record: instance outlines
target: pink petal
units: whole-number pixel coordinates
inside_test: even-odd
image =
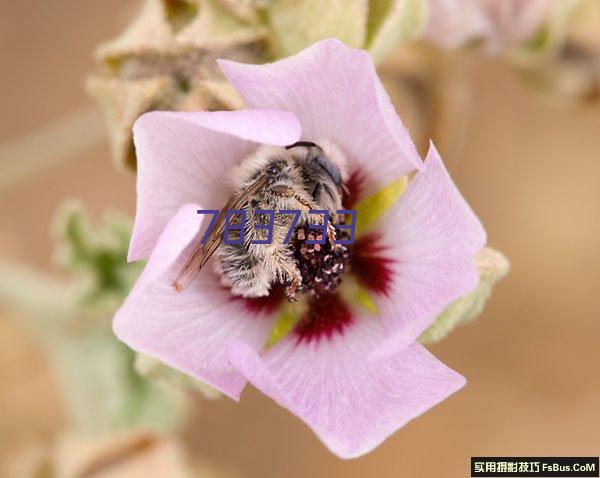
[[[385,254],[395,261],[390,265],[394,270],[392,289],[388,296],[378,298],[379,311],[388,337],[373,355],[373,359],[395,353],[415,341],[419,336],[451,302],[474,289],[479,280],[473,257],[485,245],[486,235],[480,222],[452,182],[436,149],[432,143],[423,169],[413,178],[398,204],[383,220],[384,237],[382,241],[389,246]]]
[[[465,382],[464,378],[444,365],[417,343],[394,356],[375,363],[365,360],[368,353],[383,337],[381,328],[375,319],[361,321],[328,340],[298,342],[292,335],[285,339],[262,356],[245,343],[236,342],[229,345],[227,357],[257,388],[306,422],[330,450],[342,458],[354,458],[371,451],[402,426],[440,402],[463,386]]]
[[[283,146],[293,143],[300,138],[300,124],[291,112],[269,110],[247,110],[226,112],[149,112],[139,118],[134,125],[134,139],[138,161],[137,184],[137,204],[135,224],[128,257],[130,261],[148,257],[158,237],[167,223],[182,204],[197,202],[208,209],[221,209],[232,189],[226,182],[226,173],[262,143]]]
[[[350,49],[338,40],[324,40],[292,57],[266,65],[247,65],[219,59],[219,64],[226,76],[244,99],[249,107],[274,108],[294,112],[302,125],[302,136],[303,140],[316,141],[325,138],[333,141],[346,153],[351,171],[359,166],[375,185],[381,185],[421,166],[421,161],[406,129],[397,115],[377,75],[372,60],[366,51]]]
[[[225,352],[227,343],[232,340],[243,340],[252,347],[261,348],[267,339],[272,323],[264,316],[248,314],[242,301],[231,300],[231,294],[221,287],[215,275],[208,270],[204,270],[194,282],[182,292],[176,292],[171,285],[173,279],[187,258],[197,239],[201,220],[196,213],[197,205],[189,204],[182,207],[168,224],[160,236],[143,273],[123,305],[115,315],[113,329],[119,339],[135,350],[157,357],[165,363],[205,382],[237,400],[246,382],[245,378],[226,361]]]

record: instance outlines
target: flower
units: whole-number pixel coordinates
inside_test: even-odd
[[[533,39],[553,6],[553,0],[430,0],[430,20],[426,30],[426,37],[435,43],[446,48],[454,48],[463,47],[474,41],[482,41],[486,50],[492,53],[497,53],[506,48],[521,44]]]
[[[433,145],[423,163],[378,79],[372,60],[365,51],[350,49],[337,40],[324,40],[292,57],[265,66],[219,61],[223,72],[246,102],[247,110],[227,112],[153,112],[142,115],[133,128],[139,164],[137,213],[129,253],[130,261],[150,257],[142,275],[114,319],[114,332],[128,345],[208,383],[236,401],[248,381],[307,423],[331,451],[344,458],[357,457],[373,449],[399,428],[458,390],[466,380],[439,361],[415,340],[452,301],[474,290],[479,279],[473,258],[486,242],[484,229],[450,179]],[[338,146],[346,160],[344,207],[357,209],[358,236],[349,253],[349,271],[342,275],[342,285],[326,297],[302,299],[299,304],[287,304],[276,286],[269,296],[250,300],[234,296],[220,284],[218,274],[206,266],[190,286],[177,293],[171,285],[199,239],[202,226],[196,210],[222,208],[230,194],[225,178],[229,170],[262,145],[287,146],[300,140],[317,142],[324,138]],[[406,174],[416,173],[406,187]]]

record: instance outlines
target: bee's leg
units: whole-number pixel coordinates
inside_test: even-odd
[[[287,284],[285,292],[289,301],[296,301],[296,293],[302,282],[302,277],[294,259],[291,255],[289,250],[285,247],[280,246],[271,251],[271,263],[275,269],[275,273],[279,281],[283,284]]]
[[[299,196],[294,189],[286,185],[277,185],[268,189],[267,192],[279,197],[284,198],[288,198],[293,199],[306,209],[311,209],[315,206],[305,199]]]
[[[301,284],[301,278],[295,278],[291,283],[286,286],[285,293],[287,298],[289,302],[297,302],[296,294],[298,289]]]
[[[267,188],[266,192],[279,196],[289,198],[293,197],[295,194],[295,190],[289,186],[280,184]]]
[[[337,249],[342,245],[335,243],[337,232],[336,234],[336,229],[334,225],[330,222],[328,223],[327,232],[327,236],[329,241],[334,249]]]

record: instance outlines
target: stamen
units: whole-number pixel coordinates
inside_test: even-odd
[[[306,240],[322,240],[322,235],[315,230],[310,228],[305,224],[297,228],[291,243],[292,249],[302,278],[302,282],[298,289],[299,293],[309,294],[313,297],[318,298],[332,294],[341,283],[341,276],[347,269],[349,257],[349,251],[346,246],[339,244],[334,246],[329,239],[323,244],[306,244]]]

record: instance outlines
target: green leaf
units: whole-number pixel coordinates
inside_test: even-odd
[[[186,399],[179,391],[140,376],[134,368],[135,353],[115,337],[111,329],[111,317],[122,296],[128,292],[136,275],[126,262],[126,254],[132,222],[118,214],[106,214],[101,226],[93,227],[79,204],[70,203],[63,207],[56,224],[56,233],[59,243],[58,258],[71,274],[70,280],[60,280],[50,275],[18,263],[0,260],[0,301],[2,305],[22,314],[21,324],[29,329],[45,348],[52,364],[56,369],[71,420],[70,426],[78,432],[95,435],[140,428],[162,431],[169,431],[179,424],[185,413]],[[84,276],[89,276],[92,287],[81,288],[80,282]],[[104,295],[112,297],[109,306],[101,300]]]
[[[284,57],[294,54],[308,47],[319,40],[330,38],[337,38],[350,47],[363,48],[366,34],[366,26],[368,11],[368,0],[279,0],[272,3],[267,13],[269,22],[273,32],[274,38],[277,43],[276,49],[279,56]]]
[[[457,325],[466,323],[475,319],[482,311],[486,302],[490,296],[494,284],[508,273],[510,266],[508,261],[499,251],[486,247],[477,254],[475,259],[480,278],[479,283],[474,291],[469,294],[458,299],[442,312],[435,321],[420,337],[419,342],[426,344],[436,342],[447,336]]]
[[[80,302],[99,311],[112,312],[119,306],[128,293],[143,267],[143,262],[127,264],[127,253],[132,227],[131,221],[124,215],[114,212],[106,212],[101,223],[93,227],[81,204],[75,201],[68,201],[62,205],[56,215],[54,233],[56,240],[55,257],[59,264],[71,272],[77,279],[79,286],[78,294]]]
[[[388,211],[391,206],[395,203],[405,190],[408,184],[408,178],[404,176],[399,179],[392,182],[383,188],[371,195],[359,201],[355,208],[356,212],[356,233],[357,237],[371,226],[384,214]]]
[[[393,48],[402,43],[416,39],[423,31],[427,21],[428,13],[428,4],[426,0],[370,0],[365,47],[371,54],[376,63],[383,61]]]

